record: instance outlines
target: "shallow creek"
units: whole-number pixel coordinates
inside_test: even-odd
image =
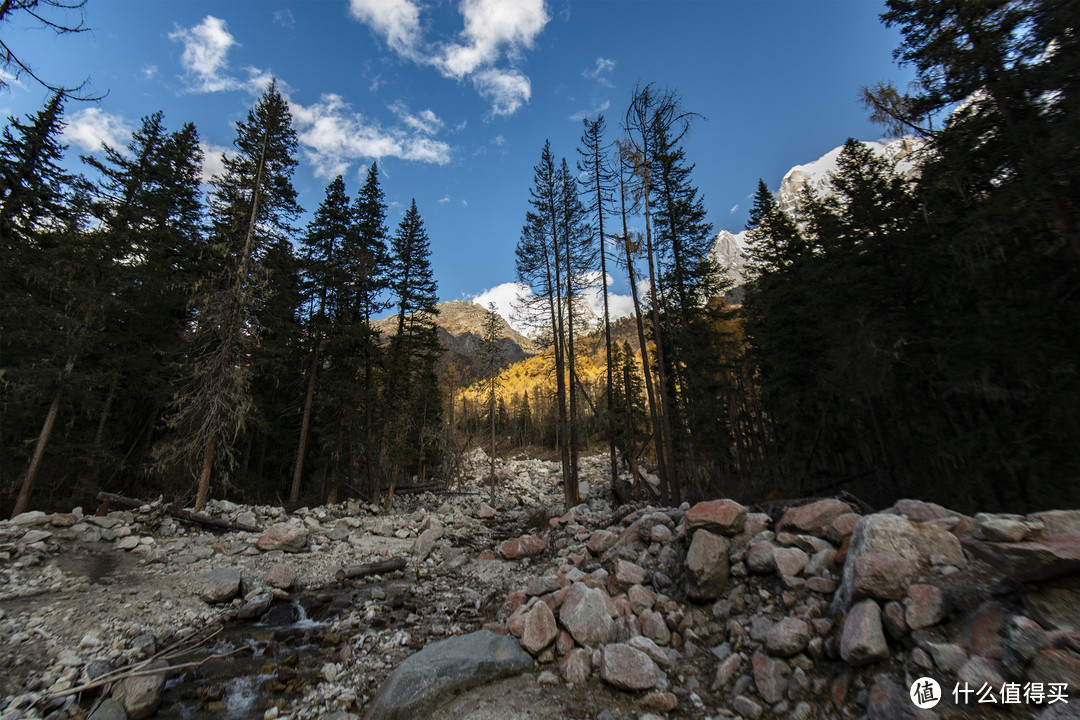
[[[253,621],[235,621],[227,623],[212,645],[193,653],[185,661],[202,662],[199,666],[185,670],[168,680],[155,718],[177,718],[187,720],[222,718],[229,720],[262,719],[267,710],[275,706],[284,709],[325,678],[327,665],[348,663],[354,651],[362,649],[367,636],[362,629],[350,628],[347,635],[334,629],[339,621],[357,613],[364,613],[366,628],[385,629],[402,625],[412,608],[408,583],[399,580],[367,584],[350,590],[299,596],[275,604],[261,617]],[[380,604],[379,612],[371,613],[371,600]]]

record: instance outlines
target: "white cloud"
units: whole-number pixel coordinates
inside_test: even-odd
[[[446,195],[437,201],[440,204],[445,204],[451,202],[451,198],[447,195]]]
[[[228,64],[227,55],[230,49],[238,43],[228,30],[224,20],[208,15],[200,24],[190,28],[178,28],[169,35],[169,39],[183,43],[184,49],[180,60],[185,72],[185,78],[191,90],[198,92],[213,92],[235,89],[239,83],[227,73]]]
[[[517,282],[506,282],[486,290],[471,299],[485,309],[488,309],[490,304],[494,304],[497,312],[518,332],[527,335],[531,334],[533,329],[523,322],[521,316],[521,311],[527,300],[533,296],[532,288]]]
[[[21,88],[25,88],[25,85],[13,74],[9,72],[4,68],[0,68],[0,87],[7,85],[13,85]]]
[[[142,68],[140,72],[141,79],[149,80],[155,78],[158,74],[158,65],[147,65]]]
[[[592,271],[586,275],[586,288],[581,293],[586,305],[596,318],[603,319],[603,292],[599,281],[600,271]],[[608,291],[608,304],[609,318],[613,320],[633,314],[633,300],[631,294],[623,295]],[[606,277],[606,285],[610,288],[615,282],[609,273]]]
[[[446,74],[459,79],[497,61],[504,50],[512,58],[517,56],[522,49],[530,48],[549,20],[543,0],[517,0],[513,3],[502,0],[463,0],[460,10],[464,18],[464,28],[462,34],[465,44],[449,44],[443,48],[439,65]]]
[[[531,93],[531,84],[529,78],[515,70],[503,70],[491,68],[475,74],[472,79],[480,95],[491,102],[493,115],[512,115],[525,103],[529,100]]]
[[[203,161],[201,177],[204,183],[208,182],[216,175],[221,175],[224,171],[224,158],[231,150],[225,147],[202,141],[200,147],[203,153]]]
[[[345,173],[354,160],[379,160],[389,157],[442,165],[450,161],[452,150],[448,144],[414,128],[412,133],[400,128],[384,128],[377,122],[355,112],[337,94],[324,94],[318,103],[306,106],[295,102],[289,102],[300,144],[316,175],[327,179]]]
[[[614,87],[606,76],[614,70],[616,64],[614,60],[598,57],[593,66],[585,69],[582,73],[583,77],[594,80],[600,85],[607,87]]]
[[[390,48],[399,54],[414,60],[418,58],[417,49],[420,39],[419,7],[410,0],[350,0],[350,11],[353,17],[366,24],[385,39]]]
[[[70,115],[62,135],[65,141],[77,145],[87,152],[93,153],[100,152],[104,143],[124,153],[131,138],[132,128],[123,117],[106,112],[97,107],[87,107]]]
[[[735,204],[730,210],[729,213],[732,214],[736,213],[739,209],[739,204]]]
[[[424,43],[420,20],[420,6],[413,0],[350,0],[351,14],[381,36],[396,53],[415,62],[436,67],[443,76],[460,81],[470,79],[478,93],[491,103],[493,115],[511,115],[531,97],[531,85],[528,77],[515,67],[525,50],[531,48],[549,20],[544,0],[463,0],[460,7],[464,25],[457,42],[433,44]],[[502,60],[508,61],[512,67],[498,67]]]

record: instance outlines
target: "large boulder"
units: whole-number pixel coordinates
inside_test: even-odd
[[[865,515],[855,526],[844,567],[843,578],[834,600],[834,610],[845,612],[855,597],[855,592],[858,558],[874,553],[896,556],[908,560],[914,567],[916,573],[923,573],[929,570],[932,558],[956,565],[964,563],[964,552],[956,536],[941,527],[912,522],[902,516],[885,513]]]
[[[547,550],[547,543],[543,538],[535,536],[527,535],[519,538],[507,540],[500,545],[499,550],[503,557],[509,560],[525,557],[531,557],[541,554]]]
[[[496,634],[488,630],[482,630],[462,636],[453,637],[434,643],[405,659],[381,685],[366,715],[367,720],[408,720],[414,718],[440,717],[439,705],[448,698],[467,689],[498,679],[517,675],[532,667],[533,661],[513,637]]]
[[[615,625],[608,607],[609,598],[604,590],[599,588],[590,588],[580,582],[574,582],[567,591],[559,613],[559,620],[579,645],[593,647],[612,642],[615,637]]]
[[[865,553],[847,561],[854,564],[854,572],[851,589],[853,600],[869,597],[881,600],[899,600],[904,598],[917,572],[914,562],[898,555],[883,553]]]
[[[853,512],[851,506],[837,499],[825,499],[800,506],[789,508],[782,516],[776,527],[777,532],[787,532],[811,534],[820,537],[825,537],[829,527],[836,518],[843,514]]]
[[[701,528],[724,535],[733,536],[742,532],[745,526],[747,517],[747,509],[737,502],[727,499],[699,502],[686,511],[685,518],[687,532]]]
[[[256,546],[264,552],[279,550],[292,553],[300,552],[304,550],[309,540],[310,534],[307,528],[300,524],[288,523],[279,523],[269,527],[257,541]]]
[[[729,541],[704,529],[698,529],[695,533],[686,557],[687,579],[687,594],[693,601],[704,601],[719,598],[727,588],[730,573],[729,554]]]
[[[239,570],[235,568],[217,568],[202,574],[198,580],[198,594],[201,599],[210,604],[226,602],[236,596],[239,591],[241,582],[241,575]]]
[[[1080,572],[1080,533],[1073,532],[1046,537],[1036,540],[1020,542],[987,542],[972,538],[964,538],[964,547],[976,556],[1017,582],[1039,582]]]
[[[558,634],[558,630],[554,615],[548,605],[543,602],[536,602],[525,616],[521,639],[521,645],[533,655],[537,655],[555,640]]]

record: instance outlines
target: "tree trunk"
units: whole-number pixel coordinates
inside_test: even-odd
[[[202,512],[207,502],[209,494],[209,486],[212,467],[218,439],[218,411],[214,410],[210,422],[210,432],[204,452],[202,465],[197,488],[197,495],[194,507],[195,512]]]
[[[38,437],[30,463],[23,477],[20,489],[11,517],[18,515],[26,511],[35,480],[41,464],[47,444],[51,435],[59,409],[62,393],[64,380],[69,376],[75,364],[78,355],[71,355],[66,362],[53,399]]]
[[[296,505],[298,502],[304,462],[307,448],[311,413],[315,391],[319,352],[317,343],[312,350],[312,359],[309,371],[308,386],[305,396],[300,435],[296,459],[295,461],[289,499],[290,505]]]

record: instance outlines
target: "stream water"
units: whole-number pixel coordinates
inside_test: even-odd
[[[363,610],[372,598],[389,607],[390,613],[379,613],[372,626],[392,627],[401,611],[408,586],[400,582],[381,582],[331,594],[304,595],[273,605],[265,615],[254,621],[227,623],[212,646],[192,653],[185,661],[204,661],[198,667],[186,670],[168,680],[155,718],[198,720],[213,718],[231,720],[260,720],[271,706],[288,706],[322,680],[321,670],[325,664],[342,661],[349,651],[349,639],[332,630],[332,621],[356,610]]]

